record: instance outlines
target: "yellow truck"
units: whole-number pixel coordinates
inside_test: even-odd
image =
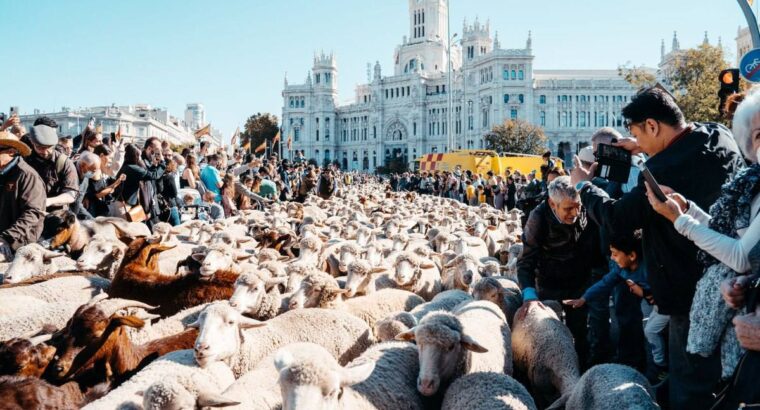
[[[449,153],[439,153],[427,154],[415,160],[415,170],[420,172],[453,171],[458,167],[464,171],[469,170],[474,173],[484,175],[490,170],[496,175],[503,175],[509,168],[513,173],[516,169],[525,175],[535,170],[539,179],[541,176],[541,167],[543,160],[541,156],[524,154],[508,153],[498,153],[492,150],[456,150]],[[564,168],[563,161],[556,157],[551,157],[556,167]]]

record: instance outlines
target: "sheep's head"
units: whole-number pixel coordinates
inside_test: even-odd
[[[483,265],[480,272],[482,276],[500,276],[502,266],[498,262],[494,261],[486,261]]]
[[[101,235],[95,235],[85,247],[76,264],[77,269],[81,270],[100,271],[115,271],[114,267],[118,267],[123,257],[127,247],[120,241],[108,238]]]
[[[396,234],[391,238],[393,240],[392,251],[403,251],[409,242],[410,238],[408,234],[404,232],[400,232]]]
[[[35,243],[31,243],[21,247],[17,250],[13,260],[6,271],[3,278],[3,283],[16,283],[23,282],[34,275],[40,275],[51,274],[57,272],[57,267],[53,262],[54,258],[66,256],[66,253],[52,251],[45,249],[42,245]]]
[[[369,262],[371,266],[381,266],[384,262],[384,253],[382,248],[377,244],[371,244],[366,248],[366,252],[365,259]]]
[[[362,256],[364,252],[362,248],[356,244],[352,243],[346,243],[341,246],[339,252],[339,264],[338,268],[341,273],[347,273],[348,265],[354,261]]]
[[[239,312],[231,307],[227,301],[210,303],[199,315],[196,321],[186,326],[190,328],[197,328],[199,333],[194,346],[194,356],[199,366],[204,368],[213,362],[222,361],[228,362],[232,358],[239,353],[243,337],[242,330],[266,325],[266,323],[245,317]]]
[[[425,396],[431,396],[435,394],[441,385],[449,381],[454,375],[460,359],[466,350],[474,352],[486,352],[488,350],[464,332],[462,325],[456,316],[448,312],[434,312],[424,317],[417,326],[396,336],[396,340],[416,341],[419,351],[420,369],[417,384],[418,391]]]
[[[289,346],[279,350],[275,356],[275,366],[279,374],[279,382],[283,403],[283,410],[293,410],[305,406],[311,409],[329,409],[340,408],[340,402],[344,388],[364,381],[369,378],[375,366],[375,361],[367,361],[347,367],[341,367],[332,355],[323,348],[313,344],[301,349],[308,349],[309,355],[300,354],[296,351],[300,346]]]
[[[234,268],[239,261],[250,259],[254,255],[239,252],[229,247],[217,244],[206,248],[204,252],[193,253],[192,258],[201,264],[200,273],[203,276],[210,276],[220,270],[225,270]]]
[[[472,295],[475,300],[486,300],[492,302],[498,306],[502,305],[504,296],[506,291],[497,279],[490,277],[484,277],[474,284],[472,290]]]
[[[58,349],[56,357],[50,364],[46,372],[52,380],[62,380],[77,371],[83,369],[85,365],[102,344],[101,338],[108,338],[107,329],[113,330],[122,325],[138,327],[144,325],[141,319],[130,316],[121,315],[119,311],[131,307],[137,307],[149,310],[155,309],[155,307],[136,301],[120,299],[105,299],[109,296],[104,293],[100,293],[78,308],[54,341]]]
[[[376,322],[374,328],[374,334],[377,340],[381,342],[393,341],[397,335],[409,330],[417,325],[417,319],[410,312],[398,312]]]
[[[337,281],[331,276],[323,272],[313,272],[304,277],[298,289],[292,296],[289,302],[289,309],[321,307],[327,307],[343,294],[347,291],[340,288]]]
[[[376,274],[386,271],[386,268],[378,267],[373,268],[368,261],[359,259],[352,262],[348,265],[345,287],[346,291],[346,297],[353,297],[359,292],[364,292],[368,287],[375,288],[373,286]]]
[[[238,276],[235,285],[233,294],[229,300],[230,306],[242,313],[253,313],[261,303],[263,298],[267,291],[285,282],[287,279],[283,277],[277,278],[272,278],[266,272],[256,271],[251,272],[246,272]]]
[[[399,285],[406,285],[416,280],[421,274],[421,269],[429,269],[436,266],[430,261],[421,257],[415,253],[410,251],[403,251],[398,255],[394,264],[394,270],[393,280]]]
[[[302,258],[317,255],[321,252],[323,243],[322,243],[321,239],[313,235],[305,235],[299,242],[300,255]]]
[[[0,375],[28,376],[37,378],[41,377],[48,365],[54,357],[56,351],[55,347],[43,343],[50,339],[52,335],[42,335],[29,338],[24,337],[11,339],[4,342],[0,343]]]
[[[450,234],[447,232],[441,232],[436,235],[432,241],[433,242],[434,250],[439,253],[442,253],[450,249],[452,242],[457,239],[454,235]]]
[[[217,232],[212,235],[210,239],[209,244],[214,245],[216,244],[229,246],[239,250],[242,244],[253,241],[252,237],[244,237],[238,238],[234,236],[227,232]]]
[[[218,394],[202,390],[196,393],[192,393],[175,379],[169,379],[155,382],[147,389],[143,392],[138,392],[138,394],[143,396],[143,410],[192,410],[210,407],[215,408],[239,405],[241,402],[234,401]]]
[[[287,260],[287,257],[280,255],[280,253],[273,249],[267,248],[265,249],[260,249],[258,252],[258,260],[261,264],[261,262],[274,261],[282,261]]]
[[[473,279],[480,275],[482,267],[479,261],[474,257],[468,254],[460,254],[444,266],[444,268],[454,271],[450,274],[454,275],[461,284],[467,287],[472,283]],[[467,290],[466,288],[461,290]]]

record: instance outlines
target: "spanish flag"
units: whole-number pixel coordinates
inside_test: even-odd
[[[240,133],[240,131],[239,127],[237,127],[232,137],[231,138],[230,145],[234,147],[237,143],[237,140]]]
[[[273,139],[273,141],[272,145],[273,145],[280,141],[281,135],[280,131],[278,131],[278,132]]]
[[[257,154],[266,150],[266,140],[264,140],[259,146],[255,148],[254,153],[256,153]]]
[[[205,135],[210,135],[211,128],[210,124],[207,124],[206,126],[196,131],[195,130],[194,136],[197,138],[199,138]]]
[[[117,132],[116,131],[115,136],[117,141],[120,140],[122,135],[121,130],[121,125],[119,125]]]
[[[287,141],[287,149],[290,150],[292,149],[292,134],[289,134]]]
[[[242,146],[243,149],[247,151],[250,149],[251,141],[251,140],[249,137],[244,144]]]

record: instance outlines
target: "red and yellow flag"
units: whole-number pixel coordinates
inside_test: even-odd
[[[259,146],[255,148],[254,153],[256,153],[257,154],[266,150],[266,140],[264,140]]]
[[[194,135],[197,139],[205,135],[210,135],[211,131],[211,127],[209,123],[207,125],[203,127],[196,131],[195,131]]]
[[[280,141],[281,135],[280,131],[278,131],[278,132],[273,139],[273,145]]]
[[[290,150],[292,149],[292,135],[289,135],[287,141],[287,149]]]

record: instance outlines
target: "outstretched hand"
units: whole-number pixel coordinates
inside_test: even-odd
[[[659,186],[668,199],[663,202],[657,198],[649,184],[645,182],[647,193],[647,197],[650,204],[656,212],[673,222],[681,215],[685,213],[688,209],[688,201],[681,195],[675,192],[670,188],[666,186]]]

